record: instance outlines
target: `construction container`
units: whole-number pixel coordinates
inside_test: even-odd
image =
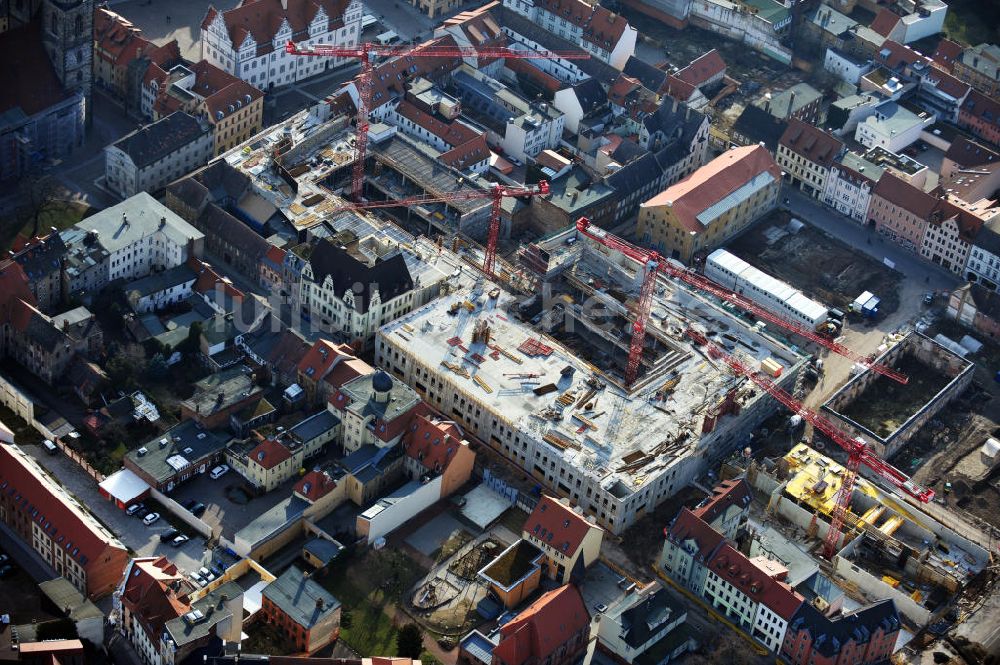
[[[774,378],[776,378],[780,376],[783,370],[783,366],[772,357],[769,357],[760,363],[761,371]]]
[[[882,577],[882,581],[887,584],[897,589],[900,584],[899,580],[891,576],[883,575]]]

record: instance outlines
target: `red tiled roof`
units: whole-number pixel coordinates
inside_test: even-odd
[[[291,454],[287,447],[272,438],[264,438],[249,454],[249,459],[254,463],[266,469],[272,469],[280,463],[291,458]]]
[[[342,355],[340,347],[325,339],[318,339],[298,363],[298,371],[317,381],[324,377],[338,357]]]
[[[0,264],[0,325],[8,323],[13,312],[13,306],[20,300],[33,305],[37,303],[34,295],[30,288],[28,278],[20,264],[10,259],[4,259]]]
[[[431,114],[427,113],[408,101],[401,101],[395,112],[442,140],[452,148],[470,141],[482,134],[461,122],[455,121],[448,122],[438,118]]]
[[[41,474],[25,460],[26,454],[11,445],[0,445],[0,490],[8,495],[8,499],[22,503],[25,509],[31,507],[30,515],[33,522],[48,533],[56,546],[64,549],[66,556],[76,561],[87,571],[121,561],[127,560],[126,550],[120,543],[112,542],[114,536],[105,532],[92,518],[58,492],[53,480]]]
[[[679,101],[688,101],[697,89],[697,87],[687,82],[680,79],[675,75],[671,75],[666,78],[663,90],[664,94]]]
[[[783,619],[789,620],[804,600],[800,595],[793,591],[789,585],[776,579],[766,570],[750,561],[746,556],[727,543],[721,546],[706,564],[710,570],[755,602],[761,603]]]
[[[267,259],[276,264],[279,265],[283,264],[286,254],[285,250],[273,245],[271,245],[267,251],[266,254]]]
[[[926,79],[934,83],[937,89],[945,93],[958,100],[963,99],[970,89],[970,86],[948,73],[937,69],[927,75]]]
[[[948,39],[941,39],[932,56],[933,62],[943,67],[948,71],[952,71],[955,61],[959,59],[964,49],[962,45]]]
[[[732,479],[720,483],[714,487],[712,495],[692,511],[694,515],[708,523],[712,522],[731,506],[735,505],[744,508],[748,506],[752,499],[752,494],[749,484],[743,479]]]
[[[199,260],[195,257],[191,257],[188,262],[189,266],[198,273],[198,277],[192,288],[196,292],[200,294],[205,294],[216,289],[216,285],[221,285],[226,295],[235,298],[244,298],[244,293],[232,285],[231,281],[221,275],[212,268],[212,266]]]
[[[186,600],[186,594],[191,590],[187,582],[174,564],[165,557],[154,558],[135,559],[131,572],[125,583],[122,601],[146,632],[151,642],[155,644],[163,633],[165,623],[189,611],[190,607]],[[176,592],[171,586],[179,587]]]
[[[286,19],[293,33],[293,39],[298,41],[309,38],[308,30],[321,6],[329,19],[328,28],[342,27],[344,13],[350,0],[246,0],[236,7],[222,12],[222,17],[233,45],[238,48],[249,33],[259,47],[270,45]],[[219,12],[215,8],[210,6],[201,25],[202,30],[207,29],[215,19]],[[287,11],[282,7],[287,2]]]
[[[1000,162],[1000,153],[991,148],[960,135],[953,140],[943,158],[952,161],[959,169],[974,169],[992,166]]]
[[[591,4],[583,0],[539,0],[536,5],[583,30],[583,39],[603,49],[611,51],[621,38],[628,25],[628,21],[622,16],[615,14],[598,4]]]
[[[824,131],[795,117],[789,119],[787,128],[778,143],[792,152],[803,157],[807,160],[823,167],[829,168],[834,162],[844,145],[840,140]]]
[[[936,198],[887,171],[881,177],[872,192],[872,196],[877,196],[896,206],[904,209],[914,214],[918,219],[927,220],[937,205]]]
[[[670,526],[665,531],[665,536],[672,541],[679,544],[687,540],[693,540],[697,547],[695,558],[703,561],[711,555],[725,540],[724,536],[701,519],[694,515],[688,508],[684,507]]]
[[[696,86],[701,86],[712,78],[726,70],[726,63],[716,49],[713,49],[692,61],[687,67],[677,72],[676,77],[683,82]]]
[[[873,20],[869,27],[877,33],[885,37],[888,37],[899,21],[901,17],[887,8],[882,8]]]
[[[440,155],[439,161],[448,166],[460,170],[470,167],[476,164],[489,159],[490,152],[485,134],[480,134],[471,140],[463,144],[459,145]]]
[[[203,60],[189,68],[195,73],[196,80],[192,91],[203,97],[209,114],[209,121],[213,123],[218,122],[220,112],[223,117],[228,116],[243,105],[247,105],[265,96],[262,91],[250,84],[220,69],[207,61]]]
[[[155,79],[161,86],[164,85],[168,77],[167,69],[180,61],[180,56],[179,45],[176,39],[166,44],[146,51],[143,55],[150,59],[150,64],[147,68],[143,78],[143,84],[148,85]]]
[[[523,74],[533,82],[553,93],[561,89],[565,86],[561,81],[540,69],[532,60],[524,59],[507,59],[504,64],[505,67],[516,73]]]
[[[547,495],[542,497],[524,525],[523,532],[541,540],[552,547],[562,552],[568,557],[574,556],[588,533],[592,529],[600,529],[570,507],[562,503],[557,499]]]
[[[392,441],[402,436],[414,417],[422,415],[427,415],[431,413],[429,407],[423,401],[418,401],[412,408],[394,417],[392,421],[387,422],[381,419],[376,419],[373,423],[375,437],[384,442]]]
[[[444,27],[456,27],[462,30],[471,45],[478,46],[501,47],[507,45],[507,37],[490,12],[490,10],[501,5],[498,1],[494,1],[472,10],[462,12],[451,18],[444,21]],[[480,68],[496,59],[484,58],[479,62]]]
[[[312,470],[303,476],[295,485],[293,491],[297,493],[310,502],[314,502],[333,491],[337,485],[336,481],[330,477],[327,473],[319,470]]]
[[[116,67],[124,68],[140,53],[153,46],[152,42],[142,37],[142,31],[128,20],[117,14],[105,8],[97,8],[94,13],[94,38],[95,44],[94,57],[111,63]]]
[[[960,199],[938,199],[939,216],[933,214],[929,221],[932,226],[937,226],[952,218],[958,227],[959,237],[963,240],[971,243],[978,234],[984,223],[984,218],[956,203]]]
[[[440,472],[446,468],[462,443],[462,436],[454,423],[442,421],[420,412],[412,417],[402,440],[406,455],[422,464],[426,469]]]
[[[501,628],[501,638],[493,653],[503,665],[521,665],[527,661],[542,662],[578,632],[586,629],[591,622],[582,597],[574,585],[566,585],[546,593]]]
[[[696,216],[744,185],[752,178],[765,172],[769,173],[778,182],[781,178],[781,170],[765,147],[758,145],[752,145],[729,150],[677,183],[643,203],[641,207],[671,206],[676,216],[690,231],[700,232],[705,229]]]
[[[987,124],[1000,124],[1000,100],[992,98],[977,90],[973,89],[969,93],[961,107],[960,113],[977,119],[981,122]]]
[[[902,65],[909,66],[917,62],[921,62],[928,63],[927,59],[911,48],[902,44],[891,40],[887,40],[883,44],[878,54],[876,54],[876,61],[883,64],[891,69],[896,70]],[[887,53],[883,54],[884,51],[888,51]]]

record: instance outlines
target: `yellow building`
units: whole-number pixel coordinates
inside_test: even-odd
[[[189,67],[178,67],[171,70],[166,85],[160,88],[153,106],[154,121],[179,109],[205,118],[212,128],[214,144],[213,155],[217,156],[248,139],[262,130],[263,99],[264,93],[252,85],[218,68],[207,61],[203,60]]]
[[[637,235],[641,242],[674,259],[690,262],[696,252],[713,250],[744,229],[751,223],[775,207],[781,187],[781,170],[764,146],[754,145],[729,150],[641,205],[638,220]]]
[[[568,499],[543,496],[523,527],[522,538],[541,550],[545,557],[545,574],[561,585],[582,578],[585,569],[599,558],[604,530],[582,514],[570,507]]]

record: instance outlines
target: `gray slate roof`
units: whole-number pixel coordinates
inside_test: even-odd
[[[340,601],[313,580],[306,577],[301,569],[293,565],[263,590],[263,597],[268,599],[298,624],[306,628],[312,627],[335,612],[341,605]]]
[[[158,121],[134,131],[112,144],[129,156],[137,168],[142,169],[177,151],[208,133],[208,128],[202,126],[196,118],[182,111],[177,111]]]

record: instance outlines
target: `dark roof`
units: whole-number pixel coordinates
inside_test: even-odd
[[[32,116],[70,97],[61,85],[43,45],[39,21],[33,21],[25,25],[0,34],[0,50],[3,54],[3,65],[0,69],[0,113],[19,107],[27,116]]]
[[[961,169],[972,169],[997,163],[1000,159],[1000,153],[982,144],[960,135],[953,141],[943,158],[953,161]]]
[[[746,138],[753,143],[763,143],[770,152],[775,153],[781,137],[787,128],[787,121],[778,118],[762,108],[749,104],[740,115],[733,126],[733,131]]]
[[[724,544],[725,540],[724,536],[691,512],[688,508],[683,507],[673,523],[665,531],[665,535],[670,541],[680,545],[689,540],[694,541],[695,551],[691,553],[696,560],[707,561],[720,546]]]
[[[318,243],[310,259],[314,281],[318,284],[322,284],[328,275],[332,279],[334,292],[339,296],[361,284],[361,293],[355,292],[355,309],[360,313],[367,313],[372,293],[372,288],[376,286],[383,303],[413,289],[413,281],[402,254],[397,254],[370,267],[359,261],[346,250],[326,238]]]
[[[969,289],[978,313],[993,319],[1000,319],[1000,293],[988,289],[978,284],[964,284],[959,290]]]
[[[593,78],[589,78],[584,81],[577,84],[572,88],[576,96],[585,115],[604,105],[607,100],[607,96],[603,88],[597,80]]]
[[[15,330],[26,338],[39,345],[49,352],[53,352],[60,343],[68,345],[69,339],[66,334],[54,326],[50,319],[41,313],[38,309],[22,300],[17,300],[12,309],[12,323]]]
[[[66,246],[61,236],[57,233],[50,233],[46,238],[37,240],[31,239],[26,246],[13,257],[22,268],[30,280],[35,280],[48,275],[60,269],[60,260],[67,251]]]
[[[846,643],[867,644],[875,632],[881,628],[887,634],[898,631],[901,627],[899,616],[893,601],[889,599],[885,599],[832,619],[827,617],[809,603],[802,603],[789,625],[788,631],[808,630],[812,637],[813,649],[828,658],[838,655]]]
[[[633,140],[629,139],[625,139],[620,141],[618,145],[610,155],[613,160],[620,164],[624,165],[641,156],[647,153],[646,149]]]
[[[652,153],[646,152],[642,156],[628,163],[618,170],[606,177],[606,183],[615,189],[617,195],[622,198],[640,190],[651,182],[659,179],[662,174],[662,170],[655,157]]]
[[[630,56],[621,72],[625,75],[638,80],[644,87],[653,92],[659,92],[665,85],[668,74],[645,62],[634,56]]]
[[[975,245],[996,256],[1000,256],[1000,217],[997,217],[983,224],[975,236]]]
[[[665,619],[677,613],[666,590],[661,587],[641,598],[639,602],[621,613],[620,617],[624,640],[631,648],[637,648],[647,643],[660,629]]]
[[[660,105],[655,112],[647,115],[642,120],[643,124],[651,137],[660,131],[667,142],[672,141],[677,137],[677,143],[686,146],[690,144],[706,116],[698,111],[691,109],[683,103],[676,104],[676,109],[672,98],[664,97]]]
[[[137,168],[141,169],[160,160],[173,153],[207,133],[207,128],[203,128],[196,118],[179,110],[160,120],[135,131],[118,140],[113,145],[129,156]]]
[[[266,239],[261,236],[251,228],[222,208],[214,204],[209,204],[194,222],[194,226],[207,235],[214,235],[227,243],[238,247],[249,257],[255,257],[259,259],[265,255],[270,246]]]

